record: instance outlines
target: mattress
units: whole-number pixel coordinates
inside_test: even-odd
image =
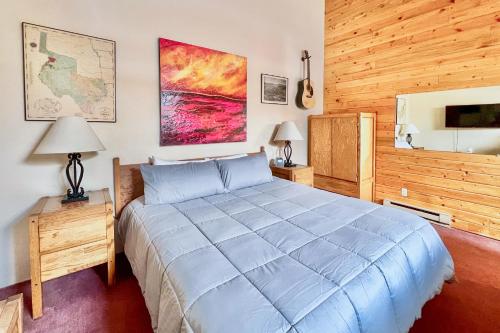
[[[275,178],[273,182],[175,204],[145,206],[143,196],[131,202],[123,211],[119,223],[119,232],[124,244],[124,249],[143,293],[156,332],[205,332],[209,333],[240,332],[407,332],[415,320],[420,317],[423,304],[441,291],[444,280],[451,279],[454,273],[453,261],[434,228],[425,220],[413,214]]]

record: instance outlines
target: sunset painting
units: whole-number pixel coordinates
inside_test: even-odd
[[[166,39],[159,39],[160,83],[161,106],[160,123],[160,146],[235,142],[246,141],[246,106],[247,62],[245,57],[183,43]]]

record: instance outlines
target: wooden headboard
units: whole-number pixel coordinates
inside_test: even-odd
[[[123,208],[134,199],[143,195],[144,193],[144,185],[140,169],[140,165],[143,163],[135,164],[121,165],[118,157],[113,158],[114,193],[114,197],[115,218],[119,218]],[[207,157],[200,157],[202,158],[186,159],[185,161],[199,160]],[[253,152],[248,154],[251,155],[258,154],[259,152]],[[260,152],[264,152],[264,147],[260,147]],[[211,158],[224,157],[224,156],[211,157]]]

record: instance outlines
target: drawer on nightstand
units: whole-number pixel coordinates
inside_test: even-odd
[[[289,174],[275,173],[274,172],[273,176],[283,179],[288,180],[290,180],[290,176]]]
[[[40,260],[41,278],[42,282],[84,269],[95,266],[99,264],[107,262],[107,241],[106,239],[51,253],[41,255]]]
[[[79,216],[72,218],[65,214],[59,218],[53,216],[49,219],[41,218],[39,225],[40,253],[46,253],[64,249],[83,244],[101,240],[106,238],[106,215],[101,213],[83,217]]]
[[[313,182],[313,175],[312,171],[309,167],[308,169],[299,169],[294,171],[294,177],[293,181],[303,184],[312,186]]]
[[[291,177],[291,171],[284,169],[273,168],[272,171],[273,176],[287,180],[292,180]]]

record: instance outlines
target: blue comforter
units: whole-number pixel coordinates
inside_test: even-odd
[[[424,303],[440,292],[443,282],[454,275],[453,261],[434,228],[424,219],[402,211],[316,189],[279,179],[272,182],[227,193],[174,204],[145,206],[141,197],[128,205],[122,214],[119,227],[127,256],[142,288],[155,330],[161,332],[241,333],[246,332],[407,332],[421,312]]]

